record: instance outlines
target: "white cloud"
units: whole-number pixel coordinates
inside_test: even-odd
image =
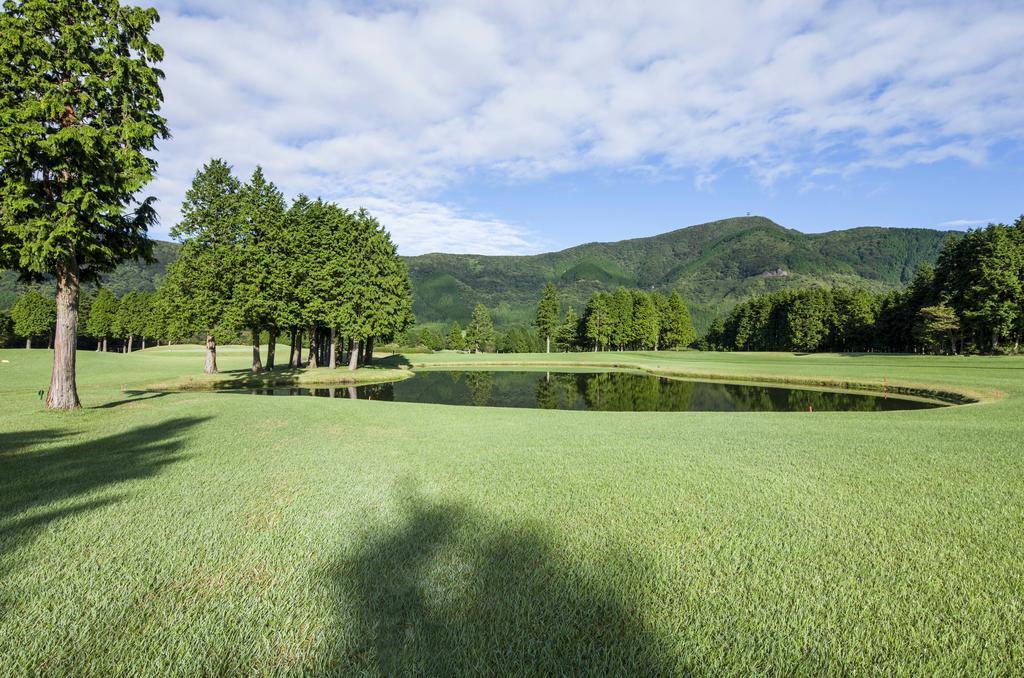
[[[944,3],[795,2],[722,0],[695,6],[674,1],[636,3],[464,2],[388,3],[384,9],[312,0],[260,4],[158,0],[163,19],[156,36],[166,49],[165,110],[176,138],[162,145],[157,191],[165,230],[174,222],[184,190],[196,168],[211,157],[225,157],[244,175],[258,162],[290,194],[305,192],[350,204],[355,195],[378,208],[404,253],[458,248],[494,252],[537,251],[530,229],[471,214],[436,197],[445,189],[480,171],[510,180],[534,180],[557,173],[605,168],[692,172],[696,185],[706,187],[725,167],[742,165],[767,187],[782,176],[848,175],[868,167],[898,167],[950,159],[983,164],[990,145],[1024,136],[1024,6],[996,2]]]
[[[995,220],[987,219],[957,219],[949,221],[943,222],[939,225],[943,227],[961,228],[973,226],[977,226],[986,225],[993,222]]]

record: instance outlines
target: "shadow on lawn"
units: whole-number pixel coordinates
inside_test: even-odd
[[[180,418],[82,442],[70,442],[71,432],[55,430],[0,433],[0,559],[30,543],[43,530],[60,520],[114,503],[120,499],[116,495],[88,496],[127,481],[151,476],[166,465],[178,460],[184,432],[202,422],[205,418]],[[5,577],[11,566],[8,562],[0,571],[0,578]]]
[[[639,593],[610,586],[609,580],[634,584],[650,580],[648,570],[629,557],[584,570],[547,542],[538,531],[491,522],[457,505],[430,505],[414,500],[405,523],[375,529],[352,557],[340,561],[330,573],[345,638],[323,654],[313,672],[441,675],[492,674],[591,674],[666,675],[688,670],[673,657],[668,642],[645,626]],[[349,618],[354,621],[355,637],[350,636]]]

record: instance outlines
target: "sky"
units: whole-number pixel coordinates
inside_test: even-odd
[[[369,3],[320,0],[154,0],[161,17],[153,38],[165,48],[164,109],[173,137],[159,145],[157,178],[147,191],[157,197],[161,220],[153,235],[163,239],[177,220],[185,191],[198,169],[212,157],[224,158],[244,180],[258,164],[290,199],[302,193],[369,210],[390,230],[402,253],[530,254],[591,242],[639,237],[751,212],[808,233],[863,225],[962,229],[1016,218],[1024,208],[1024,3],[979,0],[944,2],[830,2],[825,0],[585,2],[546,0]]]

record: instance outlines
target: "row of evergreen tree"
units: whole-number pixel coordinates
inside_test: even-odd
[[[954,353],[1018,351],[1024,336],[1024,215],[1011,226],[996,223],[947,240],[934,267],[923,267],[905,290],[876,294],[862,290],[820,289],[783,291],[757,297],[736,306],[727,317],[714,321],[699,347],[710,350],[863,351]]]
[[[147,338],[159,341],[172,339],[168,330],[172,325],[167,304],[162,304],[160,295],[147,292],[129,292],[120,298],[107,288],[101,288],[98,292],[82,291],[79,302],[79,337],[93,342],[97,351],[108,351],[113,339],[119,351],[130,352],[136,348],[146,348]],[[51,344],[56,323],[56,304],[54,298],[31,288],[20,295],[11,309],[9,328],[5,323],[5,319],[0,317],[0,337],[5,345],[11,335],[23,338],[27,348],[32,348],[34,339],[46,337],[48,348]]]
[[[592,295],[580,318],[570,306],[560,326],[553,320],[558,317],[558,297],[554,285],[548,284],[538,306],[536,324],[543,337],[556,337],[556,343],[574,350],[653,350],[686,348],[694,342],[696,335],[688,308],[681,296],[674,290],[668,297],[657,291],[629,290],[621,286],[614,292],[599,292]]]
[[[407,270],[387,232],[366,210],[350,211],[329,202],[300,196],[288,207],[282,194],[257,166],[249,181],[242,185],[224,160],[213,159],[197,172],[182,207],[182,219],[171,233],[182,242],[181,250],[157,294],[168,308],[173,325],[167,331],[180,336],[204,335],[207,348],[206,372],[216,372],[216,345],[247,329],[253,339],[252,372],[274,368],[277,339],[287,336],[290,343],[289,367],[336,365],[347,347],[349,369],[372,360],[374,342],[394,337],[412,324],[412,294]],[[267,363],[260,359],[260,334],[268,334]]]
[[[581,317],[571,305],[565,313],[561,313],[561,299],[556,287],[549,282],[543,290],[532,328],[513,327],[502,333],[495,332],[488,308],[478,303],[466,330],[456,321],[451,324],[446,335],[430,327],[410,331],[400,337],[404,344],[420,344],[432,350],[458,350],[517,353],[562,351],[651,350],[684,348],[694,343],[696,336],[687,305],[676,291],[666,296],[657,291],[629,290],[621,286],[614,293],[599,292],[592,295]]]

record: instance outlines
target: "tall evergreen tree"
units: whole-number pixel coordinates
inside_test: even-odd
[[[466,343],[468,348],[474,352],[478,352],[490,350],[494,346],[495,336],[492,319],[488,310],[483,304],[477,304],[474,310],[466,332]]]
[[[580,323],[580,319],[574,308],[570,306],[566,313],[565,319],[558,328],[556,345],[560,351],[572,351],[576,349],[579,344]]]
[[[116,0],[7,0],[0,14],[0,268],[14,267],[30,278],[53,273],[57,280],[55,352],[46,406],[51,409],[79,408],[75,374],[80,284],[113,269],[121,260],[151,256],[147,230],[155,218],[151,198],[139,200],[138,193],[153,177],[157,163],[146,154],[155,150],[156,140],[169,136],[165,120],[159,114],[162,96],[159,84],[162,72],[153,66],[163,58],[162,49],[148,39],[158,16],[155,10],[122,5]]]
[[[612,326],[611,301],[611,295],[605,292],[598,292],[593,295],[586,306],[584,314],[584,324],[586,339],[591,343],[594,351],[605,350],[610,343]]]
[[[276,329],[276,310],[287,294],[281,279],[288,278],[284,270],[286,263],[280,259],[281,240],[285,238],[286,207],[283,195],[274,184],[266,179],[261,167],[257,166],[248,182],[240,188],[238,195],[238,232],[236,241],[238,266],[235,272],[235,286],[232,290],[230,312],[232,326],[249,330],[253,336],[251,371],[258,374],[263,368],[260,351],[260,334],[263,329]],[[268,343],[272,346],[276,340],[276,330]]]
[[[667,301],[667,309],[662,318],[663,326],[662,335],[665,348],[680,348],[687,347],[695,341],[696,335],[688,308],[685,302],[677,291],[673,291]]]
[[[633,298],[628,290],[620,286],[610,298],[608,306],[609,336],[610,343],[618,350],[623,350],[632,339],[633,305]]]
[[[534,325],[545,339],[545,350],[550,354],[551,339],[557,332],[559,328],[560,312],[560,299],[557,290],[553,284],[549,282],[545,286],[541,299],[538,304]]]
[[[221,159],[213,159],[198,171],[186,195],[181,209],[182,219],[171,231],[171,236],[183,240],[177,260],[169,267],[166,282],[168,299],[172,300],[175,313],[188,334],[200,332],[206,336],[206,355],[204,373],[217,373],[216,350],[218,339],[233,335],[231,309],[238,268],[239,198],[240,183],[232,174],[230,166]]]
[[[451,350],[462,350],[465,346],[465,341],[461,327],[458,321],[453,321],[450,327],[447,338],[447,348]]]
[[[641,290],[634,290],[633,295],[633,307],[630,337],[631,343],[641,350],[657,348],[660,330],[658,314],[653,301],[647,293]]]

